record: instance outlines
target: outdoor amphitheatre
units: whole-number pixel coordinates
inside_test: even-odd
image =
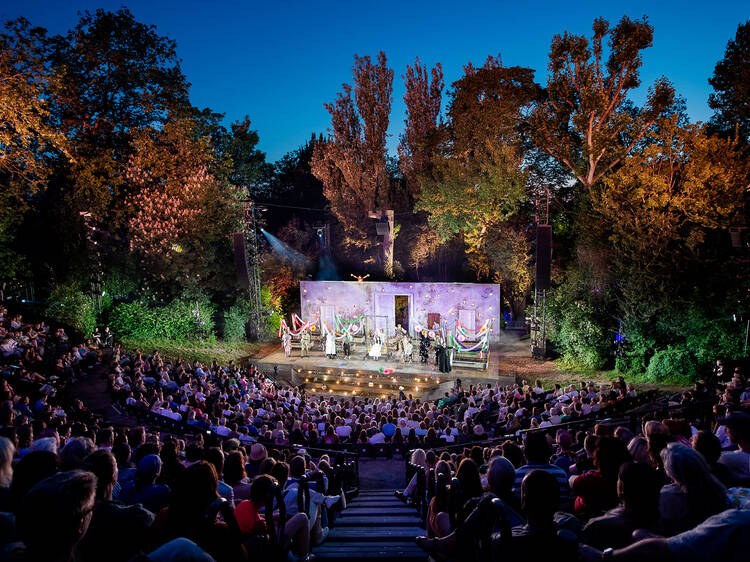
[[[174,2],[71,6],[44,0],[3,7],[0,37],[0,562],[367,561],[749,561],[750,555],[750,266],[750,22],[746,6],[717,5],[708,19],[697,6],[654,6],[648,14],[587,2],[574,12],[547,1],[532,9],[485,3],[440,11],[431,3],[295,3],[192,6]]]

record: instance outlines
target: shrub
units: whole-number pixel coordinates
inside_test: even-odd
[[[646,372],[646,379],[651,382],[677,382],[688,384],[695,380],[698,374],[696,363],[690,352],[683,348],[674,346],[670,346],[665,349],[656,352],[649,362]]]
[[[595,300],[596,295],[592,295],[583,285],[574,280],[567,280],[561,286],[554,289],[549,295],[547,316],[549,325],[548,336],[560,351],[565,361],[588,368],[599,369],[603,367],[609,358],[610,340],[605,322],[607,316],[602,305]]]
[[[246,300],[241,299],[224,313],[224,340],[228,342],[237,342],[244,341],[246,337],[246,325],[250,315],[250,309],[249,304]]]
[[[145,339],[164,338],[177,341],[195,338],[200,335],[212,337],[214,327],[213,318],[213,308],[209,303],[199,301],[197,305],[198,313],[201,323],[200,328],[196,323],[195,309],[197,304],[178,299],[176,299],[167,305],[161,306],[149,307],[141,303],[122,303],[114,307],[110,315],[110,327],[117,337],[131,337]]]
[[[76,283],[56,285],[49,297],[49,303],[44,314],[52,320],[76,331],[80,336],[89,337],[93,332],[96,322],[96,315],[91,297],[82,291]]]

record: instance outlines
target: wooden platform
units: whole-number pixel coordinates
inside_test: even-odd
[[[403,562],[423,562],[427,560],[426,554],[415,545],[415,538],[426,533],[414,508],[407,506],[394,497],[394,490],[365,490],[349,503],[348,507],[337,519],[326,541],[321,545],[312,549],[317,559],[359,562],[386,559],[396,559]]]

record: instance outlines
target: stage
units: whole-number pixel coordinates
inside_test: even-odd
[[[441,373],[435,363],[435,354],[431,351],[428,363],[421,363],[417,357],[416,361],[408,362],[387,359],[383,357],[379,360],[363,359],[364,352],[359,350],[347,360],[340,356],[329,360],[320,350],[311,351],[309,357],[300,357],[300,350],[296,347],[287,358],[280,346],[273,352],[254,361],[264,372],[273,372],[275,367],[280,379],[294,385],[304,385],[308,392],[344,396],[397,397],[400,391],[420,398],[432,398],[438,396],[454,385],[458,377],[464,384],[493,383],[498,382],[500,350],[498,344],[491,344],[486,369],[455,367],[448,373]],[[515,380],[503,377],[502,384],[512,384]]]

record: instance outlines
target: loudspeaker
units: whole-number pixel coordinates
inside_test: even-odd
[[[236,269],[237,279],[240,286],[245,287],[249,286],[249,276],[247,258],[247,253],[245,236],[243,232],[237,232],[233,234],[234,240],[234,258]]]
[[[550,225],[537,225],[536,250],[536,288],[540,290],[548,290],[550,286],[551,269],[552,231]]]

